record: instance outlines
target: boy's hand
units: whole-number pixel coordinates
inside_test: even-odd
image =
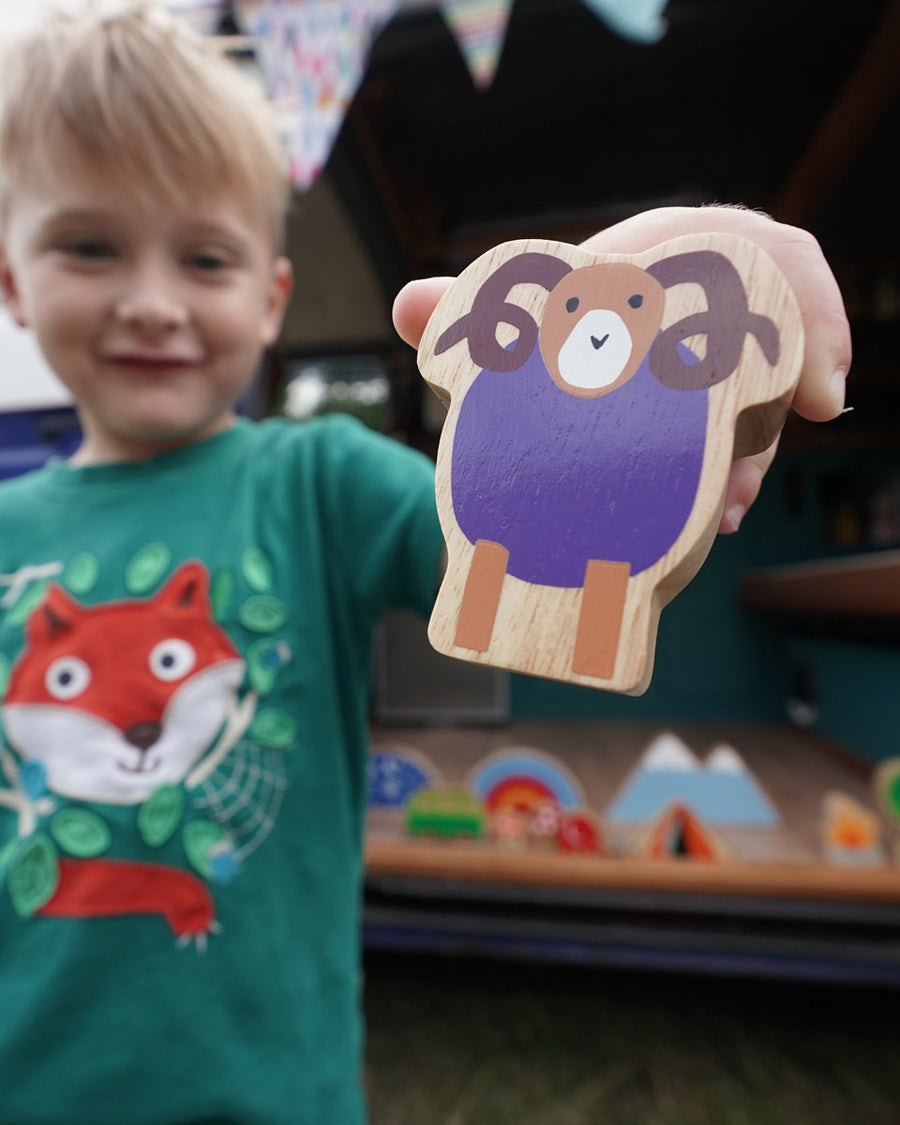
[[[704,208],[665,208],[642,213],[607,229],[582,243],[583,248],[598,253],[638,253],[679,235],[709,232],[733,233],[748,238],[768,252],[784,274],[800,305],[806,340],[804,363],[792,406],[802,416],[813,421],[827,421],[839,415],[844,405],[845,380],[851,363],[850,331],[838,286],[815,239],[805,231],[778,223],[762,214],[740,208],[712,207]],[[431,278],[409,283],[398,295],[394,304],[394,324],[400,336],[413,347],[417,347],[431,313],[453,278]],[[719,532],[734,532],[758,493],[763,478],[775,454],[775,444],[764,453],[733,462]]]

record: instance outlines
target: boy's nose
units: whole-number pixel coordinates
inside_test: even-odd
[[[155,334],[168,331],[185,323],[187,316],[185,305],[179,298],[177,282],[163,270],[147,269],[137,273],[131,278],[130,283],[121,294],[116,305],[116,314],[123,322],[146,333]]]

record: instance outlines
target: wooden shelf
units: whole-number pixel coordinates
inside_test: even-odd
[[[887,619],[900,619],[900,550],[767,569],[748,574],[741,584],[741,602],[750,608],[780,611],[793,614],[818,613]]]
[[[599,894],[685,895],[688,899],[788,902],[852,904],[896,908],[900,905],[900,869],[891,853],[893,835],[885,824],[883,863],[876,865],[828,862],[822,847],[822,811],[825,794],[838,790],[868,808],[874,805],[870,764],[814,735],[780,723],[682,722],[671,724],[634,720],[617,722],[516,722],[500,728],[381,727],[373,730],[373,745],[415,752],[437,769],[444,785],[461,786],[488,754],[510,747],[544,752],[571,772],[583,789],[584,806],[599,819],[607,848],[601,853],[566,853],[533,846],[503,847],[490,838],[442,840],[407,835],[401,813],[370,809],[366,843],[366,875],[373,885],[385,880],[402,895],[404,888],[428,887],[428,896],[453,895],[460,885],[489,901],[498,887],[518,902],[553,891],[588,900]],[[768,827],[717,826],[726,848],[718,861],[679,857],[652,860],[634,850],[640,827],[608,818],[609,809],[648,746],[664,730],[674,733],[704,763],[715,746],[733,746],[780,815],[779,823]]]
[[[900,899],[900,873],[895,867],[845,868],[819,863],[753,864],[672,859],[667,861],[488,851],[472,845],[416,841],[392,842],[371,839],[366,846],[366,864],[368,877],[391,876],[412,879],[559,888],[670,892],[747,897],[760,897],[896,904]]]

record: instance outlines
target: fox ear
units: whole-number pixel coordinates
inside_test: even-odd
[[[153,602],[157,608],[176,612],[209,613],[208,589],[209,583],[207,571],[199,562],[191,561],[179,567],[168,581],[154,597]]]
[[[72,630],[75,620],[81,611],[81,607],[58,585],[53,583],[48,586],[44,597],[27,619],[25,630],[29,644],[38,644],[52,641]]]

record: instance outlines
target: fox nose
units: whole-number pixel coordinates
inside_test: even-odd
[[[153,720],[134,724],[123,732],[126,740],[144,752],[158,740],[162,732],[162,724]]]

